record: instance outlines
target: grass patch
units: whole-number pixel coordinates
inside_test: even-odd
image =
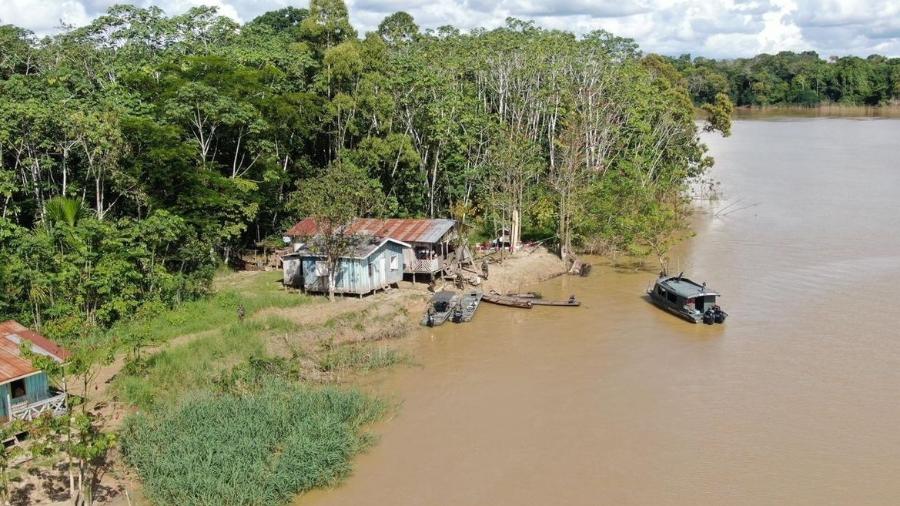
[[[189,391],[213,389],[221,372],[236,364],[265,354],[264,334],[275,332],[285,332],[296,328],[293,323],[281,318],[270,317],[262,321],[251,321],[230,324],[219,331],[192,341],[184,345],[163,350],[148,357],[130,362],[116,385],[117,390],[126,402],[145,409],[164,403],[172,403]]]
[[[337,346],[330,341],[325,341],[320,346],[320,351],[316,359],[317,366],[321,372],[367,372],[400,364],[412,363],[410,357],[405,353],[379,346],[364,344],[350,344]]]
[[[297,494],[315,488],[333,484],[350,474],[352,457],[370,445],[372,437],[363,432],[364,426],[380,418],[386,409],[382,402],[356,391],[331,388],[305,388],[282,382],[270,382],[257,391],[246,395],[208,393],[191,397],[171,409],[129,418],[122,433],[122,449],[126,460],[136,468],[144,483],[146,493],[156,504],[207,505],[273,505],[288,502]]]
[[[108,333],[125,342],[161,343],[178,336],[203,332],[231,323],[237,322],[237,308],[243,304],[248,318],[262,309],[293,307],[312,302],[312,298],[306,295],[285,291],[280,284],[280,272],[267,272],[243,279],[239,282],[228,284],[215,293],[205,298],[184,303],[173,309],[148,310],[151,314],[114,326]]]

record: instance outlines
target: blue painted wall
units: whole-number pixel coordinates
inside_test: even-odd
[[[42,372],[24,378],[27,402],[36,402],[50,397],[49,381],[46,373]],[[9,413],[7,403],[9,399],[10,391],[10,383],[0,384],[0,417],[7,417]]]
[[[342,258],[338,266],[338,273],[336,279],[336,293],[365,294],[401,281],[403,277],[404,268],[403,261],[403,246],[389,241],[382,245],[365,259]],[[316,262],[321,259],[311,256],[304,256],[302,260],[304,290],[311,292],[328,292],[328,276],[316,276]]]

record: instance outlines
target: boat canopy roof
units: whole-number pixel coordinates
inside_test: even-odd
[[[704,285],[699,284],[687,278],[678,276],[673,276],[659,280],[659,283],[663,285],[666,289],[680,296],[687,298],[691,298],[701,296],[718,296],[721,294],[709,289]]]
[[[450,291],[441,291],[434,294],[432,298],[432,302],[435,303],[443,302],[447,303],[451,302],[454,297],[457,293]]]

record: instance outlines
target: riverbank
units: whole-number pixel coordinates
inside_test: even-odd
[[[405,338],[414,332],[431,295],[426,284],[403,282],[399,288],[361,298],[338,298],[335,303],[283,289],[278,272],[234,272],[217,276],[212,296],[115,329],[118,339],[144,342],[139,350],[122,350],[111,363],[99,369],[88,394],[93,410],[101,414],[106,423],[104,430],[118,431],[137,412],[151,413],[164,406],[168,411],[188,398],[221,392],[223,383],[246,373],[272,375],[303,388],[337,387],[352,390],[368,374],[381,369],[415,363],[416,358],[408,353]],[[490,277],[481,285],[484,290],[516,291],[565,272],[565,263],[542,247],[508,256],[490,264]],[[141,479],[116,450],[104,467],[98,488],[97,503],[119,506],[149,504],[142,494]],[[67,481],[63,468],[48,472],[25,468],[12,486],[20,491],[16,503],[67,504],[64,493]],[[236,307],[245,306],[246,320],[238,321]],[[163,427],[148,422],[145,427]]]
[[[769,117],[789,116],[806,117],[869,117],[900,118],[900,104],[893,104],[878,106],[863,106],[839,104],[822,104],[815,106],[784,105],[750,106],[735,107],[733,116],[737,119],[759,119]]]

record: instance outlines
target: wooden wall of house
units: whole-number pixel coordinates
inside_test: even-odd
[[[43,372],[38,373],[24,378],[27,401],[31,403],[47,399],[50,395],[50,389],[49,380],[47,374]],[[0,417],[6,417],[9,415],[7,407],[7,403],[10,398],[11,393],[10,388],[10,383],[0,384]]]
[[[289,256],[283,258],[282,262],[283,272],[283,284],[286,286],[297,287],[301,287],[303,279],[302,272],[302,263],[300,257]]]
[[[335,292],[349,294],[366,294],[398,282],[402,280],[404,260],[401,245],[391,242],[387,242],[365,259],[342,259],[338,265]],[[328,281],[327,276],[316,276],[316,262],[322,261],[315,257],[304,257],[302,261],[303,277],[303,283],[305,291],[324,293],[328,291]]]
[[[6,384],[0,385],[0,418],[5,418],[9,416],[7,404],[7,400],[10,392],[9,385],[7,382]]]
[[[49,382],[48,377],[45,372],[41,372],[25,378],[25,383],[26,395],[29,402],[34,402],[45,399],[49,397]]]

